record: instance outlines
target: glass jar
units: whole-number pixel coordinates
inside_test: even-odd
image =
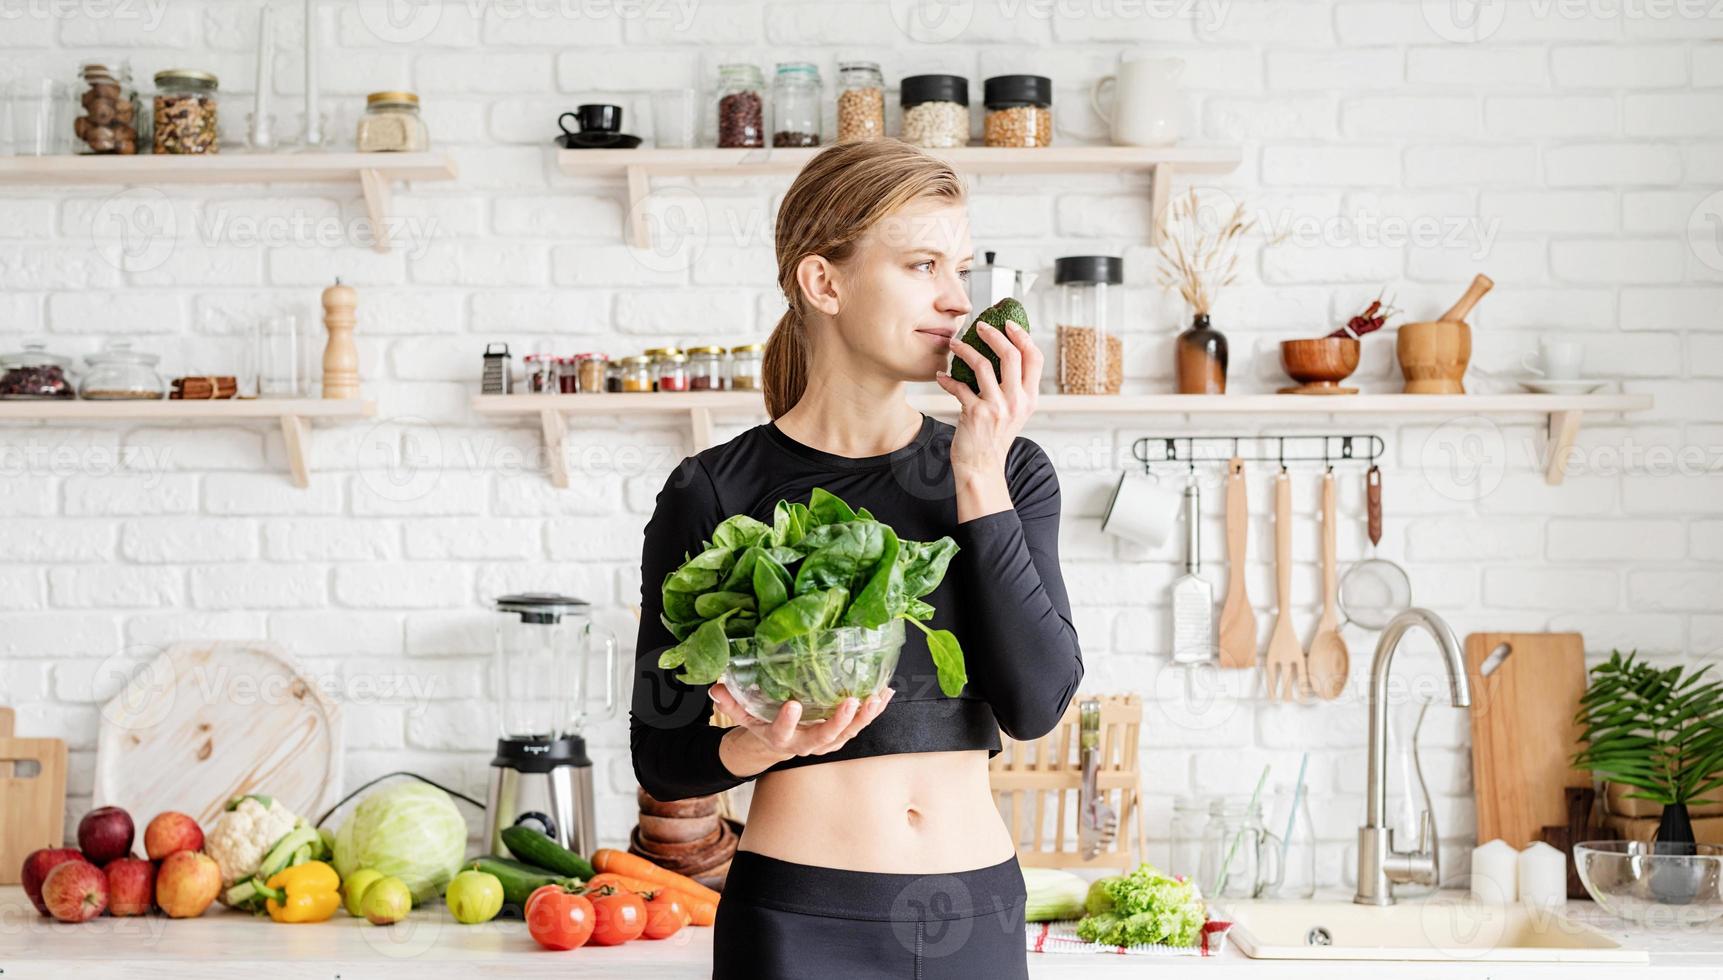
[[[902,137],[904,141],[923,148],[952,148],[967,145],[970,133],[967,79],[961,76],[936,74],[908,76],[901,82],[900,103],[903,111]]]
[[[82,379],[79,390],[82,398],[92,400],[162,399],[165,395],[165,383],[154,368],[160,356],[132,350],[130,341],[109,341],[101,353],[85,356],[88,369]]]
[[[188,155],[219,153],[218,80],[215,75],[197,71],[177,69],[155,73],[156,91],[153,106],[153,150],[155,154]]]
[[[764,345],[756,343],[730,347],[731,357],[727,387],[731,390],[745,390],[756,391],[763,390],[762,380],[763,374],[763,353]]]
[[[684,392],[689,390],[690,382],[687,354],[674,353],[660,357],[657,362],[656,373],[656,390],[663,392]]]
[[[557,368],[558,392],[562,394],[573,394],[578,393],[578,359],[581,355],[557,358]]]
[[[604,381],[604,390],[608,393],[622,392],[623,388],[622,378],[623,374],[623,368],[620,360],[611,362],[605,366]]]
[[[37,399],[73,399],[76,393],[70,378],[71,359],[48,352],[44,342],[25,342],[21,351],[0,355],[0,399],[14,400]]]
[[[701,346],[688,349],[688,370],[689,390],[722,390],[724,386],[725,347],[719,346]]]
[[[1279,837],[1263,825],[1261,805],[1241,797],[1223,797],[1211,801],[1209,819],[1205,827],[1202,856],[1197,885],[1205,898],[1255,898],[1279,889],[1283,877]]]
[[[1122,259],[1111,256],[1069,256],[1055,260],[1055,283],[1060,287],[1059,310],[1056,333],[1058,390],[1062,394],[1118,394],[1121,390],[1123,361],[1122,342],[1113,329],[1115,287],[1122,285]]]
[[[746,64],[726,64],[720,66],[715,101],[717,146],[726,148],[765,146],[765,87],[762,75],[757,66]]]
[[[122,61],[115,70],[105,64],[89,62],[82,65],[75,90],[82,112],[74,121],[75,153],[87,155],[135,155],[139,144],[137,94],[133,83],[129,64]]]
[[[624,392],[649,392],[654,391],[653,358],[642,354],[621,359],[620,376],[620,390]]]
[[[606,382],[608,363],[608,357],[605,353],[589,352],[578,355],[577,371],[578,375],[578,390],[582,393],[604,393],[607,389]]]
[[[1316,846],[1314,828],[1308,804],[1308,784],[1297,789],[1291,784],[1277,784],[1268,812],[1266,827],[1283,838],[1284,867],[1279,885],[1267,892],[1267,897],[1286,899],[1306,899],[1314,896],[1316,885]]]
[[[558,392],[558,387],[556,357],[547,353],[537,352],[525,355],[523,361],[528,389],[531,393],[553,394]]]
[[[884,82],[879,65],[875,62],[852,61],[839,63],[840,82],[837,103],[837,142],[879,138],[885,135]]]
[[[429,149],[428,130],[420,114],[419,99],[415,93],[403,91],[384,91],[369,94],[366,99],[366,110],[357,125],[356,144],[359,152],[421,152]]]
[[[823,86],[817,67],[810,62],[780,63],[777,67],[772,96],[773,132],[772,146],[777,147],[815,147],[820,145]]]
[[[987,79],[984,84],[984,98],[986,109],[984,124],[984,141],[986,146],[1028,148],[1051,146],[1053,133],[1051,107],[1052,87],[1049,77],[1033,75],[1002,75]]]
[[[1205,798],[1182,796],[1175,798],[1170,826],[1170,847],[1167,873],[1174,875],[1183,875],[1196,882],[1200,873],[1203,841],[1209,815],[1209,801]]]

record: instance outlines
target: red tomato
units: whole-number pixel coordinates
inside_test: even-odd
[[[593,935],[597,920],[592,903],[585,897],[550,884],[537,890],[529,898],[525,912],[529,933],[542,947],[555,950],[570,950],[584,945]]]
[[[677,932],[691,921],[691,916],[681,901],[673,892],[661,891],[652,896],[646,903],[647,919],[642,938],[653,940],[667,938]]]
[[[621,944],[641,936],[647,925],[647,911],[645,902],[640,895],[606,886],[588,894],[597,920],[590,939],[594,945],[605,946]]]
[[[531,893],[522,908],[523,916],[530,913],[535,901],[544,894],[551,893],[565,893],[566,889],[557,884],[547,884],[536,889]]]

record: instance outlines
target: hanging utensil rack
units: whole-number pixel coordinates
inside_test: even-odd
[[[1185,465],[1192,469],[1199,463],[1223,464],[1234,457],[1247,462],[1279,463],[1283,468],[1289,463],[1319,462],[1328,467],[1343,463],[1375,464],[1386,452],[1385,439],[1375,434],[1298,434],[1245,436],[1214,435],[1204,436],[1144,436],[1133,442],[1132,455],[1149,473],[1154,465]]]

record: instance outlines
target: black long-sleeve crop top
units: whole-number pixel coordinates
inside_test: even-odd
[[[1083,676],[1082,658],[1058,561],[1059,488],[1053,466],[1039,446],[1019,436],[1004,465],[1013,508],[958,523],[950,450],[954,426],[926,416],[913,443],[886,455],[853,459],[799,444],[770,422],[681,461],[660,491],[644,537],[641,605],[630,720],[632,758],[638,782],[656,798],[667,801],[718,792],[748,781],[729,772],[720,760],[719,742],[727,729],[709,724],[714,709],[705,687],[688,686],[657,665],[659,654],[677,642],[661,621],[663,580],[695,553],[722,519],[742,512],[771,525],[776,501],[804,502],[820,486],[892,527],[901,538],[929,542],[949,534],[960,546],[939,586],[923,598],[937,610],[927,627],[955,632],[964,652],[969,683],[955,699],[942,694],[923,631],[906,627],[904,648],[892,680],[893,699],[879,716],[836,752],[785,759],[766,770],[897,753],[981,749],[1001,751],[1000,730],[1018,739],[1037,739],[1059,723]]]

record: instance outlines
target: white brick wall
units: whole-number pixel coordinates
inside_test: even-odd
[[[1553,489],[1539,479],[1540,430],[1526,419],[1473,427],[1482,442],[1456,442],[1452,425],[1349,419],[1334,426],[1387,437],[1385,556],[1408,563],[1416,596],[1465,631],[1582,629],[1593,657],[1616,645],[1707,661],[1722,647],[1723,273],[1716,245],[1723,167],[1723,26],[1694,6],[1489,5],[1470,36],[1418,0],[1230,0],[1167,15],[1163,5],[973,3],[967,23],[897,25],[904,4],[726,0],[648,9],[553,3],[430,3],[402,24],[365,0],[326,7],[325,108],[345,135],[365,91],[406,85],[422,93],[437,146],[457,155],[463,178],[399,193],[407,234],[390,256],[301,235],[267,247],[236,237],[244,222],[340,222],[351,240],[364,212],[350,187],[178,188],[121,198],[102,188],[0,188],[0,347],[43,332],[74,355],[121,335],[164,354],[166,370],[220,371],[260,316],[283,306],[312,315],[318,290],[338,274],[357,287],[365,381],[384,418],[316,429],[313,487],[290,487],[279,433],[266,426],[6,426],[0,434],[0,701],[17,705],[23,733],[62,736],[73,745],[70,823],[87,807],[96,719],[89,669],[99,658],[199,637],[262,636],[282,643],[347,693],[352,780],[405,765],[481,792],[491,736],[488,598],[519,588],[571,590],[605,607],[601,619],[631,643],[640,533],[663,475],[688,449],[681,427],[635,418],[572,435],[587,476],[556,492],[541,475],[535,432],[490,426],[465,410],[487,340],[628,353],[662,340],[762,339],[777,313],[768,220],[782,183],[698,180],[685,188],[695,261],[637,255],[621,244],[622,188],[561,178],[548,151],[556,113],[588,100],[621,102],[629,129],[647,136],[652,89],[712,83],[718,62],[811,58],[833,86],[838,59],[877,58],[889,77],[943,69],[972,77],[1016,69],[1054,74],[1061,141],[1101,138],[1085,90],[1131,44],[1181,57],[1192,137],[1243,144],[1243,166],[1205,184],[1261,207],[1268,224],[1319,231],[1248,251],[1244,273],[1215,312],[1232,343],[1236,389],[1277,386],[1276,341],[1320,332],[1387,287],[1412,319],[1435,315],[1477,269],[1499,282],[1476,314],[1475,385],[1503,386],[1541,334],[1575,330],[1590,346],[1590,371],[1659,398],[1658,410],[1633,419],[1586,419],[1575,476]],[[1095,525],[1131,440],[1178,425],[1040,419],[1029,434],[1053,451],[1065,492],[1064,563],[1095,691],[1136,689],[1152,699],[1145,739],[1152,837],[1163,840],[1173,794],[1247,790],[1266,761],[1284,781],[1308,748],[1328,882],[1362,813],[1363,681],[1373,637],[1349,627],[1354,685],[1336,704],[1267,708],[1244,688],[1194,714],[1165,668],[1166,587],[1180,554],[1115,544]],[[979,245],[1043,272],[1059,254],[1124,253],[1131,268],[1121,317],[1132,387],[1165,386],[1180,309],[1152,288],[1139,180],[1071,178],[985,181],[972,202]],[[95,5],[22,5],[0,32],[0,81],[46,73],[67,80],[80,60],[128,57],[137,76],[186,65],[221,72],[230,142],[248,110],[256,3],[167,0],[157,22]],[[1442,709],[1427,754],[1454,869],[1473,829],[1464,717]],[[622,719],[594,731],[605,844],[621,844],[632,804]],[[1298,473],[1294,611],[1307,634],[1317,611],[1314,474]],[[1254,470],[1251,593],[1266,636],[1273,602],[1267,468]],[[124,202],[175,231],[163,248],[118,264],[111,210]],[[286,19],[274,83],[280,112],[297,117],[299,26]],[[1364,553],[1358,476],[1343,473],[1341,559]],[[1360,378],[1377,390],[1396,386],[1391,335],[1369,339]],[[1208,574],[1220,583],[1221,506],[1207,495]],[[1428,647],[1402,662],[1408,689],[1436,689]],[[1448,447],[1491,455],[1457,480]],[[1262,419],[1192,425],[1189,431],[1275,429]]]

